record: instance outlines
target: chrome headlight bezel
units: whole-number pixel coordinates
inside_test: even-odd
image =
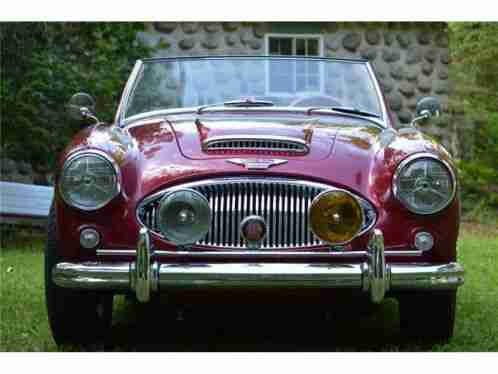
[[[454,170],[448,162],[431,153],[418,153],[410,156],[401,161],[397,167],[392,180],[392,188],[394,196],[403,206],[411,212],[420,215],[432,215],[440,212],[447,208],[453,201],[455,197],[457,188],[457,182]],[[399,184],[402,172],[408,166],[415,162],[421,161],[429,158],[432,161],[438,162],[447,170],[450,177],[452,190],[446,202],[438,208],[431,211],[423,211],[407,204],[404,199],[400,197]]]
[[[84,151],[79,151],[72,154],[65,160],[61,170],[60,177],[58,183],[59,194],[62,199],[67,205],[83,211],[95,211],[107,205],[117,196],[121,193],[121,174],[120,169],[116,161],[106,153],[98,150],[82,150]],[[115,186],[114,193],[104,201],[101,202],[92,206],[83,205],[70,199],[65,190],[65,188],[62,182],[62,177],[71,164],[81,158],[90,156],[98,158],[106,162],[111,168],[115,175]]]

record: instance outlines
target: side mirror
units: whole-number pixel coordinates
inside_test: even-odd
[[[88,94],[84,93],[75,93],[70,99],[67,105],[67,110],[70,117],[75,120],[81,121],[81,120],[85,121],[92,120],[99,124],[100,120],[94,115],[95,109],[95,101],[93,97]]]
[[[416,117],[413,119],[411,124],[415,127],[416,122],[423,120],[427,120],[433,117],[439,117],[441,110],[441,105],[438,99],[434,97],[424,97],[417,102],[416,109]]]

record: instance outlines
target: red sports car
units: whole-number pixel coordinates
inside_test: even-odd
[[[449,339],[453,332],[457,287],[463,284],[464,270],[457,262],[456,246],[460,212],[455,164],[445,148],[418,130],[415,123],[439,114],[439,102],[431,97],[420,99],[412,126],[397,131],[371,64],[362,60],[292,57],[194,57],[145,59],[137,62],[126,85],[113,125],[101,123],[94,112],[94,100],[87,94],[77,94],[70,100],[69,110],[90,124],[76,135],[60,157],[56,173],[56,191],[50,217],[46,255],[46,298],[51,329],[57,343],[93,341],[102,337],[111,322],[113,294],[126,293],[145,303],[160,293],[181,293],[193,290],[229,289],[242,294],[252,288],[278,293],[288,288],[303,293],[310,288],[363,294],[372,303],[381,303],[386,296],[399,300],[401,329],[405,335]]]

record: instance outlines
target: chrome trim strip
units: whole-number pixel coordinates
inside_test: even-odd
[[[122,177],[120,168],[118,164],[115,159],[108,154],[100,150],[96,149],[85,149],[69,154],[63,164],[61,171],[61,177],[63,176],[66,169],[70,163],[80,158],[88,155],[92,155],[105,161],[109,163],[113,169],[116,175],[116,193],[109,200],[94,207],[90,208],[82,206],[79,204],[75,204],[67,200],[65,196],[63,186],[61,182],[62,178],[59,179],[58,185],[59,189],[59,193],[63,201],[68,205],[75,208],[79,209],[83,211],[94,211],[101,208],[109,203],[121,193],[122,185]]]
[[[454,171],[450,164],[446,161],[434,154],[425,152],[416,153],[409,156],[402,160],[397,167],[393,176],[392,183],[392,187],[393,193],[396,199],[407,209],[411,212],[421,215],[430,215],[435,214],[440,212],[449,206],[456,196],[457,184],[456,176]],[[398,181],[400,177],[401,171],[410,163],[415,161],[419,159],[423,159],[425,158],[429,158],[440,162],[446,167],[450,174],[452,181],[453,186],[453,190],[450,198],[446,204],[442,207],[436,211],[428,213],[420,212],[414,210],[410,207],[403,203],[403,202],[398,196]]]
[[[236,258],[246,256],[254,258],[264,257],[269,258],[318,258],[322,259],[366,257],[368,251],[348,251],[340,252],[330,251],[326,252],[320,251],[294,251],[252,250],[236,250],[214,251],[190,250],[192,251],[170,251],[156,250],[153,255],[158,258],[183,258],[187,259],[206,258]],[[130,249],[97,249],[97,256],[136,256],[136,250]],[[389,251],[387,250],[384,252],[386,257],[419,257],[423,255],[424,251],[418,251],[406,250],[408,251],[397,250]]]
[[[141,70],[143,65],[143,61],[139,59],[136,62],[128,79],[122,94],[121,99],[116,112],[115,118],[115,122],[119,127],[124,118],[125,113],[128,103],[129,99],[135,87],[136,78]]]

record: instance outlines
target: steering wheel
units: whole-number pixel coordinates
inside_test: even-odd
[[[342,106],[341,102],[336,98],[331,96],[325,95],[312,95],[308,96],[300,97],[291,102],[288,106],[314,107],[322,107]]]

